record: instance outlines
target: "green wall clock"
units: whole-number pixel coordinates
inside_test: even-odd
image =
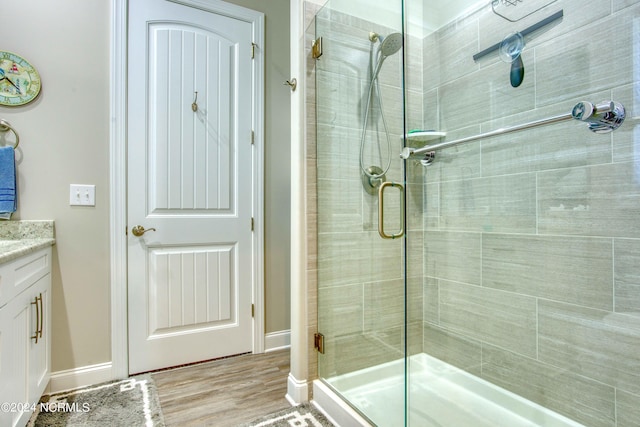
[[[35,99],[39,94],[41,87],[41,82],[39,73],[29,62],[19,55],[9,52],[0,50],[0,105],[7,106],[18,106],[27,104]]]

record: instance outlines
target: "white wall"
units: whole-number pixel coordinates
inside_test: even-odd
[[[110,1],[62,0],[50,1],[22,0],[10,7],[0,28],[1,48],[22,55],[40,70],[43,86],[42,93],[36,101],[24,107],[0,107],[0,117],[10,122],[21,135],[18,166],[19,206],[14,219],[55,219],[57,243],[54,247],[52,368],[54,372],[107,362],[111,359],[109,251],[109,86]],[[281,83],[288,78],[288,1],[270,0],[267,5],[258,0],[237,0],[233,3],[265,12],[267,37],[266,88],[266,252],[266,332],[289,329],[289,205],[287,185],[289,180],[288,150],[289,146],[289,92]],[[96,207],[72,207],[67,204],[70,183],[96,185]]]

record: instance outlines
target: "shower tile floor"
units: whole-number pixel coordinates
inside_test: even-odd
[[[409,390],[410,426],[431,427],[444,427],[463,426],[486,427],[504,426],[515,427],[533,427],[537,426],[554,427],[578,427],[582,425],[521,397],[423,353],[409,357],[411,382]],[[403,420],[404,394],[404,368],[403,359],[328,379],[326,381],[378,426],[398,425],[398,420]]]

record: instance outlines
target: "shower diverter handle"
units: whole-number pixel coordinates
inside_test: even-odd
[[[402,237],[404,234],[404,189],[403,185],[398,183],[388,181],[382,183],[379,188],[378,195],[379,200],[378,219],[378,229],[380,236],[384,239],[396,239]],[[401,228],[396,234],[387,234],[384,230],[384,192],[387,187],[394,187],[399,189],[400,199]]]

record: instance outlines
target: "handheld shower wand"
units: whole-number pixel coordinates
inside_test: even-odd
[[[371,37],[377,38],[380,43],[378,50],[378,60],[374,71],[372,77],[372,81],[377,78],[378,73],[379,73],[383,63],[386,58],[398,52],[402,45],[402,34],[398,33],[393,33],[386,37],[372,33]]]
[[[403,36],[399,33],[393,33],[385,37],[375,33],[370,33],[369,39],[373,43],[379,42],[380,43],[376,52],[376,63],[374,68],[372,59],[371,76],[368,93],[361,139],[360,150],[360,167],[363,174],[363,181],[365,188],[370,194],[374,194],[382,182],[384,182],[384,177],[391,165],[391,146],[389,134],[383,109],[378,80],[378,75],[386,58],[398,52],[402,46]],[[387,142],[387,164],[384,170],[376,166],[371,166],[367,168],[364,165],[364,151],[368,120],[374,88],[376,91],[376,98],[380,108],[380,112]],[[371,54],[373,53],[373,46]]]

